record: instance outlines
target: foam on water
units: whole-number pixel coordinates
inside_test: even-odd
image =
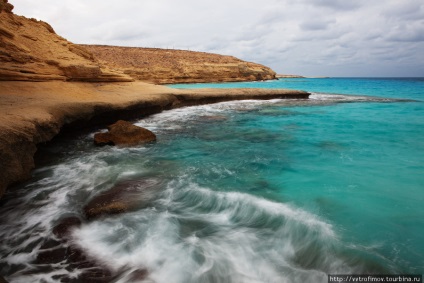
[[[74,231],[76,242],[92,256],[118,270],[132,267],[126,272],[146,268],[149,272],[149,278],[154,282],[297,282],[300,278],[305,282],[325,281],[328,270],[346,272],[352,271],[343,260],[334,255],[338,241],[330,224],[324,222],[313,215],[285,204],[277,203],[238,192],[217,192],[197,185],[181,177],[180,181],[172,181],[152,208],[100,222],[94,222]],[[308,265],[304,266],[297,261],[300,253],[310,257]]]
[[[357,95],[349,95],[326,93],[316,93],[312,92],[308,100],[298,99],[247,100],[223,102],[207,105],[193,106],[181,108],[163,112],[144,119],[135,124],[141,126],[151,129],[153,131],[158,131],[181,130],[187,127],[186,121],[198,121],[200,117],[207,118],[211,116],[223,114],[233,115],[237,113],[254,110],[264,106],[304,106],[322,104],[342,103],[351,102],[395,102],[412,101],[410,100],[378,97]],[[215,118],[219,119],[219,115]]]

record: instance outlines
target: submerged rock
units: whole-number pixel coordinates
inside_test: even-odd
[[[81,226],[81,221],[78,217],[72,216],[73,217],[68,217],[61,220],[60,219],[60,223],[55,226],[53,230],[53,234],[57,236],[60,239],[66,238],[68,237],[70,233],[72,228]]]
[[[87,219],[91,220],[104,215],[109,215],[122,213],[142,208],[148,206],[156,194],[158,190],[159,181],[156,179],[146,179],[142,180],[121,182],[109,190],[94,197],[84,208],[84,212]]]
[[[120,120],[113,124],[108,127],[108,132],[104,133],[96,133],[94,137],[94,143],[100,146],[107,145],[128,146],[132,146],[137,145],[142,143],[151,142],[156,140],[156,135],[152,132],[144,128],[136,126],[126,121]]]
[[[146,269],[138,269],[134,271],[130,274],[130,280],[133,281],[137,282],[145,280],[149,274],[148,270]]]
[[[53,279],[60,280],[60,282],[69,283],[79,283],[88,282],[92,283],[97,282],[113,282],[119,274],[120,271],[116,272],[110,269],[101,262],[88,256],[85,252],[72,241],[70,237],[71,228],[81,226],[81,220],[77,217],[68,217],[61,220],[59,224],[54,227],[53,232],[60,240],[48,239],[42,244],[36,257],[33,263],[38,266],[55,265],[65,265],[70,274],[58,274],[53,276]],[[77,277],[69,275],[73,273],[78,273]],[[34,274],[37,272],[35,269]],[[32,270],[28,273],[31,274]]]
[[[36,259],[36,263],[39,264],[55,264],[66,261],[68,257],[68,248],[63,247],[58,245],[57,247],[49,248],[51,249],[41,250],[39,253]]]

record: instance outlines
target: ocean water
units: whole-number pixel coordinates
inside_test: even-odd
[[[37,261],[39,254],[50,249],[46,243],[57,240],[51,231],[63,216],[78,216],[84,223],[73,229],[69,241],[60,245],[79,247],[94,261],[102,264],[114,273],[113,282],[327,282],[327,274],[423,274],[424,268],[424,79],[364,78],[324,78],[320,79],[281,79],[277,81],[244,83],[173,85],[178,88],[219,87],[246,87],[302,89],[313,93],[308,100],[237,101],[176,109],[151,116],[134,122],[155,132],[158,137],[157,143],[130,148],[93,147],[91,133],[72,139],[59,139],[43,149],[44,160],[33,173],[30,181],[15,188],[0,203],[0,273],[11,282],[83,282],[77,278],[88,268],[71,263],[68,259],[48,264]],[[83,206],[96,195],[128,180],[154,184],[154,191],[148,202],[129,212],[87,221],[82,215]],[[132,274],[138,270],[147,270],[146,276],[136,279]]]

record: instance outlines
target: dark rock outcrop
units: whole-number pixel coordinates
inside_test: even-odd
[[[95,133],[94,140],[95,144],[100,146],[105,145],[130,146],[137,145],[143,143],[151,142],[156,140],[156,135],[150,131],[144,128],[136,126],[127,121],[119,120],[115,124],[108,126],[108,132],[104,133]]]
[[[103,216],[117,214],[131,211],[148,206],[156,195],[160,187],[160,182],[156,179],[149,178],[140,180],[123,182],[118,184],[109,190],[94,197],[84,208],[84,212],[87,219],[90,220]]]
[[[67,264],[70,270],[74,269],[80,271],[77,277],[67,277],[70,275],[64,274],[58,274],[53,278],[60,280],[60,282],[76,283],[83,282],[112,282],[115,278],[116,274],[101,263],[95,261],[88,257],[81,249],[70,242],[57,242],[50,240],[43,244],[41,247],[38,255],[34,262],[35,265]]]
[[[53,234],[60,239],[63,239],[69,237],[69,235],[74,227],[78,227],[82,224],[81,219],[75,216],[71,216],[60,220],[59,224],[56,225],[53,230]]]

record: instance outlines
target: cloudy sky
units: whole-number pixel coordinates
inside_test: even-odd
[[[75,43],[83,43],[185,49],[232,55],[245,60],[261,63],[271,67],[279,73],[312,76],[424,76],[424,0],[217,0],[74,0],[9,0],[15,7],[14,13],[43,20],[49,22],[58,34]]]

